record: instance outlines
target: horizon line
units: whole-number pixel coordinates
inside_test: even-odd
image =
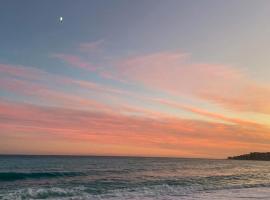
[[[0,156],[20,156],[24,157],[29,156],[35,156],[52,157],[119,157],[128,158],[126,157],[135,158],[161,158],[178,159],[204,159],[221,160],[225,160],[228,158],[214,158],[196,157],[182,157],[164,156],[148,156],[124,155],[90,155],[92,154],[87,155],[81,154],[83,155],[75,154],[1,154],[0,152]]]

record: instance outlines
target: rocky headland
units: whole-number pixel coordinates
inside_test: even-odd
[[[228,157],[228,159],[237,160],[255,160],[266,161],[270,161],[270,152],[252,152],[248,154],[245,154],[237,156]]]

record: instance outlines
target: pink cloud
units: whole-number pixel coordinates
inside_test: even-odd
[[[96,53],[101,51],[101,48],[104,43],[104,40],[97,40],[97,41],[86,43],[82,43],[79,45],[79,49],[81,52],[88,53]]]
[[[218,65],[196,64],[190,63],[187,59],[186,54],[172,53],[160,53],[143,56],[132,57],[118,62],[118,71],[122,77],[127,77],[135,81],[139,81],[144,84],[160,89],[175,93],[190,93],[191,91],[197,94],[202,92],[205,90],[232,90],[231,85],[227,86],[226,81],[233,81],[233,83],[237,84],[242,75],[237,70],[227,68],[226,66]]]
[[[17,87],[21,89],[25,88],[26,90],[30,90],[30,88],[27,88],[27,85],[31,85],[31,87],[38,87],[38,85],[45,86],[41,84],[54,83],[58,85],[71,85],[76,86],[87,89],[94,90],[102,92],[107,92],[119,94],[125,93],[125,92],[115,88],[113,88],[107,85],[102,85],[94,82],[82,80],[78,80],[70,78],[65,76],[52,74],[43,70],[31,67],[19,66],[14,65],[0,64],[0,71],[3,78],[1,78],[0,83],[2,83],[2,88],[11,89]]]
[[[15,65],[1,64],[0,62],[0,75],[7,76],[17,77],[26,79],[31,80],[36,80],[45,74],[47,73],[45,72],[35,68],[21,66],[21,65]]]
[[[15,148],[19,149],[21,140],[31,141],[28,146],[39,141],[50,142],[57,141],[57,146],[61,146],[63,141],[73,144],[77,142],[79,148],[86,142],[88,146],[98,145],[92,152],[98,152],[105,147],[111,152],[118,154],[124,151],[132,155],[145,155],[151,150],[153,155],[202,156],[222,157],[230,154],[246,152],[255,149],[264,150],[270,147],[269,128],[249,121],[226,116],[163,99],[158,99],[142,96],[138,94],[88,81],[78,80],[24,67],[9,66],[5,65],[1,70],[0,88],[17,94],[30,96],[46,103],[52,102],[55,107],[49,107],[0,101],[0,150],[11,141]],[[139,68],[138,76],[131,76],[128,69],[124,70],[128,78],[150,86],[177,94],[185,94],[201,97],[208,83],[209,73],[213,78],[213,80],[221,89],[231,91],[231,83],[238,83],[242,86],[236,90],[255,92],[259,91],[258,84],[253,88],[246,82],[247,78],[240,72],[222,67],[216,72],[212,65],[205,74],[200,71],[203,82],[194,83],[192,93],[188,89],[189,85],[168,88],[170,84],[162,82],[189,83],[189,79],[181,76],[187,76],[191,78],[194,70],[194,66],[178,72],[178,64],[185,63],[186,55],[173,55],[169,56],[166,54],[161,56],[161,63],[149,61],[144,67],[148,70],[156,69],[150,64],[159,65],[157,70],[163,71],[162,62],[167,63],[172,59],[172,65],[175,73],[182,72],[179,76],[172,75],[168,72],[163,73],[156,85],[152,85],[152,81],[144,78],[152,76],[143,74],[139,75],[141,62],[138,57],[132,66],[135,71]],[[168,114],[150,110],[146,108],[120,103],[115,107],[107,103],[103,103],[95,99],[90,99],[83,95],[79,95],[53,87],[55,85],[60,86],[68,84],[76,89],[85,89],[99,93],[110,94],[112,99],[114,95],[125,96],[130,96],[149,103],[161,104],[195,113],[212,119],[216,119],[221,122],[214,122],[185,119],[173,117]],[[260,93],[262,100],[266,96],[262,93],[268,88],[261,87]],[[208,90],[213,94],[217,94],[218,89],[214,87]],[[147,58],[156,58],[161,55],[156,54]],[[212,95],[210,101],[217,102]],[[224,83],[224,79],[229,82],[228,86]],[[179,80],[172,80],[167,77],[172,77]],[[60,152],[69,152],[67,148]],[[61,151],[55,147],[54,152]],[[176,89],[183,88],[180,92]],[[127,63],[122,67],[126,68]],[[199,75],[194,76],[199,79]],[[255,96],[253,100],[257,102]],[[135,148],[139,152],[134,152]],[[123,150],[124,146],[128,148]],[[77,152],[82,152],[82,149]]]
[[[118,145],[123,146],[127,145],[133,148],[141,147],[155,149],[159,153],[170,150],[178,152],[178,157],[181,153],[183,148],[192,155],[196,155],[200,152],[211,157],[220,156],[227,156],[228,152],[245,151],[255,149],[262,150],[270,147],[269,129],[265,127],[243,126],[191,120],[187,120],[175,118],[162,117],[155,119],[146,117],[130,116],[121,114],[117,111],[108,113],[106,112],[100,112],[86,111],[62,108],[36,106],[28,104],[18,104],[2,101],[0,103],[0,125],[2,138],[8,137],[15,140],[11,135],[20,135],[25,138],[24,133],[26,133],[30,140],[34,140],[35,133],[38,139],[42,135],[47,135],[50,140],[55,137],[55,140],[63,140],[82,143],[87,142],[102,145]],[[147,152],[140,152],[142,156]]]
[[[117,70],[121,78],[145,85],[145,86],[170,93],[176,95],[186,95],[209,101],[227,108],[239,111],[247,111],[263,113],[270,113],[270,105],[264,102],[270,101],[270,87],[257,82],[249,77],[241,70],[228,66],[216,64],[202,64],[193,62],[184,54],[172,52],[172,53],[164,52],[166,53],[160,53],[142,56],[137,56],[123,59],[117,63]]]
[[[264,126],[261,124],[259,124],[252,121],[239,119],[239,118],[228,117],[221,114],[217,113],[210,112],[206,110],[194,107],[181,104],[172,101],[161,99],[154,99],[152,100],[168,106],[182,110],[184,110],[210,118],[220,120],[226,122],[232,123],[244,126],[246,125],[251,126]]]
[[[57,85],[61,85],[65,86],[68,84],[73,87],[82,88],[81,84],[75,80],[61,76],[57,76],[41,71],[37,72],[34,68],[31,72],[31,68],[19,67],[19,73],[14,69],[18,68],[11,66],[12,72],[8,71],[1,74],[5,76],[0,79],[0,89],[4,90],[17,95],[31,97],[32,99],[36,99],[43,103],[55,105],[65,107],[69,107],[81,109],[83,108],[86,109],[99,110],[106,111],[110,112],[113,108],[98,101],[83,96],[77,95],[67,91],[65,92],[48,86],[48,83]],[[85,82],[89,88],[90,84],[94,90],[100,92],[106,89],[106,88],[91,82]],[[29,75],[25,75],[24,73],[21,73],[21,71],[25,71],[29,72]],[[23,79],[26,77],[28,79]],[[106,90],[110,90],[109,88]]]
[[[46,101],[58,105],[76,107],[83,107],[110,111],[114,109],[110,106],[103,104],[94,100],[53,89],[47,87],[45,82],[36,82],[38,79],[43,80],[47,80],[47,82],[64,85],[69,85],[75,87],[82,88],[99,94],[110,95],[111,98],[116,95],[120,98],[123,95],[138,99],[145,102],[152,103],[161,103],[172,107],[191,112],[210,118],[232,123],[238,123],[245,124],[243,123],[255,124],[254,122],[238,119],[222,116],[224,115],[209,112],[204,110],[177,103],[164,99],[156,99],[149,97],[147,97],[127,91],[122,90],[110,87],[89,81],[77,80],[62,76],[51,74],[37,69],[5,65],[5,67],[1,68],[3,77],[0,81],[0,88],[4,89],[10,92],[12,91],[18,94],[32,96]],[[122,112],[154,116],[164,116],[164,114],[128,105],[121,104],[120,107]],[[26,77],[28,80],[21,80]],[[21,73],[23,72],[29,72],[27,73]]]
[[[81,57],[73,55],[65,54],[55,54],[51,57],[57,58],[75,67],[76,67],[86,70],[92,71],[96,71],[96,66],[95,66],[91,63],[82,59]]]
[[[199,94],[200,96],[201,97],[210,101],[215,102],[219,104],[238,111],[246,111],[257,112],[261,113],[268,114],[270,113],[270,104],[266,103],[270,101],[270,88],[269,86],[260,84],[251,80],[244,83],[242,83],[242,88],[238,90],[235,94],[227,92],[222,95],[214,94],[216,93],[211,93],[206,91]]]

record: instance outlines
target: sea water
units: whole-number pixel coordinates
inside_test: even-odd
[[[203,159],[163,158],[113,157],[94,157],[56,156],[0,156],[0,199],[7,200],[37,199],[64,200],[125,200],[163,200],[220,199],[270,199],[270,162]]]

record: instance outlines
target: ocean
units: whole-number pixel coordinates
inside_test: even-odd
[[[197,199],[208,200],[219,199],[217,200],[230,199],[270,199],[270,162],[204,159],[164,158],[113,157],[99,157],[53,156],[0,156],[0,199],[7,200],[44,199],[57,200],[157,200],[192,200]]]

